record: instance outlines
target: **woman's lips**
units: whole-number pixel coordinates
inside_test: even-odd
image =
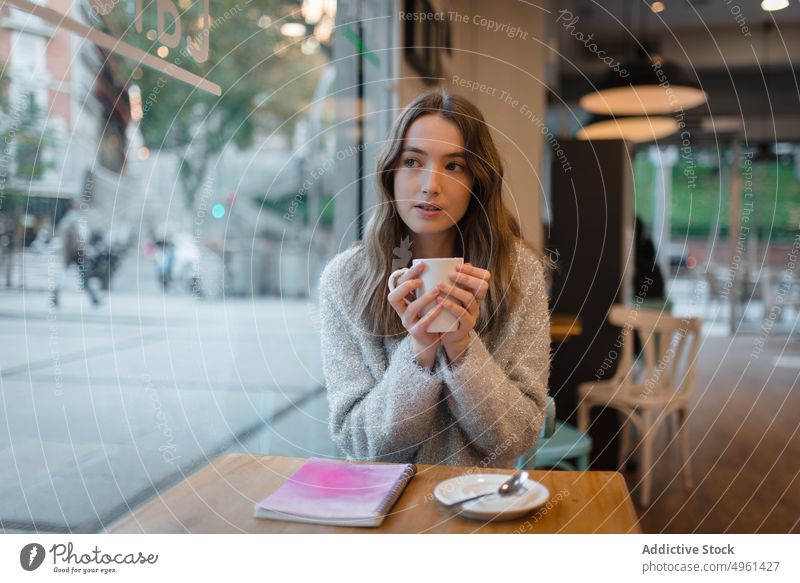
[[[442,213],[442,209],[435,205],[422,204],[420,205],[415,205],[414,208],[422,217],[427,218],[435,217]]]

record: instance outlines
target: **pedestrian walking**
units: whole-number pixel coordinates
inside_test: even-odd
[[[70,270],[73,265],[77,266],[78,273],[81,285],[95,308],[101,303],[89,283],[89,277],[86,252],[87,236],[87,229],[85,224],[82,220],[75,201],[69,203],[69,209],[58,225],[57,232],[62,244],[63,268],[51,295],[51,304],[55,307],[59,307],[59,298],[61,290],[69,278]]]

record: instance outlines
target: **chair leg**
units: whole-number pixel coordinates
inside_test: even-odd
[[[678,427],[677,431],[680,444],[683,480],[685,489],[691,490],[693,486],[693,479],[689,457],[690,455],[690,445],[687,424],[688,410],[684,408],[676,410]]]
[[[536,456],[535,452],[529,451],[519,457],[517,461],[515,469],[518,470],[530,470],[535,469]]]
[[[577,420],[578,430],[583,433],[587,433],[589,426],[589,417],[590,405],[584,397],[578,408],[577,416]]]
[[[620,442],[618,452],[617,466],[620,470],[624,469],[632,450],[631,443],[632,442],[631,435],[631,423],[627,415],[619,411],[618,416],[621,428]]]
[[[652,411],[645,409],[640,414],[641,445],[640,456],[640,478],[639,482],[640,494],[640,502],[643,507],[647,507],[650,504],[652,491],[652,481],[654,445],[655,432],[653,429]]]
[[[587,471],[589,468],[589,459],[588,455],[582,455],[576,458],[576,467],[578,471]]]
[[[677,427],[675,418],[671,415],[668,415],[665,421],[667,427],[668,439],[668,443],[670,446],[677,435]]]

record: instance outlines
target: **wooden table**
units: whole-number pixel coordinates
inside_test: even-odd
[[[638,520],[621,473],[613,472],[530,471],[532,478],[546,485],[552,494],[548,504],[521,519],[488,523],[462,518],[441,506],[433,497],[434,487],[442,480],[460,475],[471,470],[461,467],[418,465],[418,472],[381,526],[377,528],[335,527],[251,518],[254,503],[276,490],[281,483],[304,463],[305,459],[232,453],[220,456],[212,463],[136,511],[110,526],[106,531],[114,533],[232,533],[241,532],[264,533],[487,533],[639,533]],[[510,470],[482,469],[479,473],[510,473]]]
[[[582,322],[580,317],[576,315],[560,314],[551,314],[550,327],[551,340],[554,342],[562,342],[574,336],[579,336],[582,332]]]

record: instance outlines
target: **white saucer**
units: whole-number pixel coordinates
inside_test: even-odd
[[[545,503],[550,495],[549,490],[540,483],[529,479],[524,482],[524,489],[512,495],[504,497],[493,495],[465,503],[453,509],[465,518],[507,520],[524,516]],[[439,482],[434,491],[435,498],[445,505],[486,492],[496,491],[502,483],[508,479],[509,475],[499,474],[468,474]]]

